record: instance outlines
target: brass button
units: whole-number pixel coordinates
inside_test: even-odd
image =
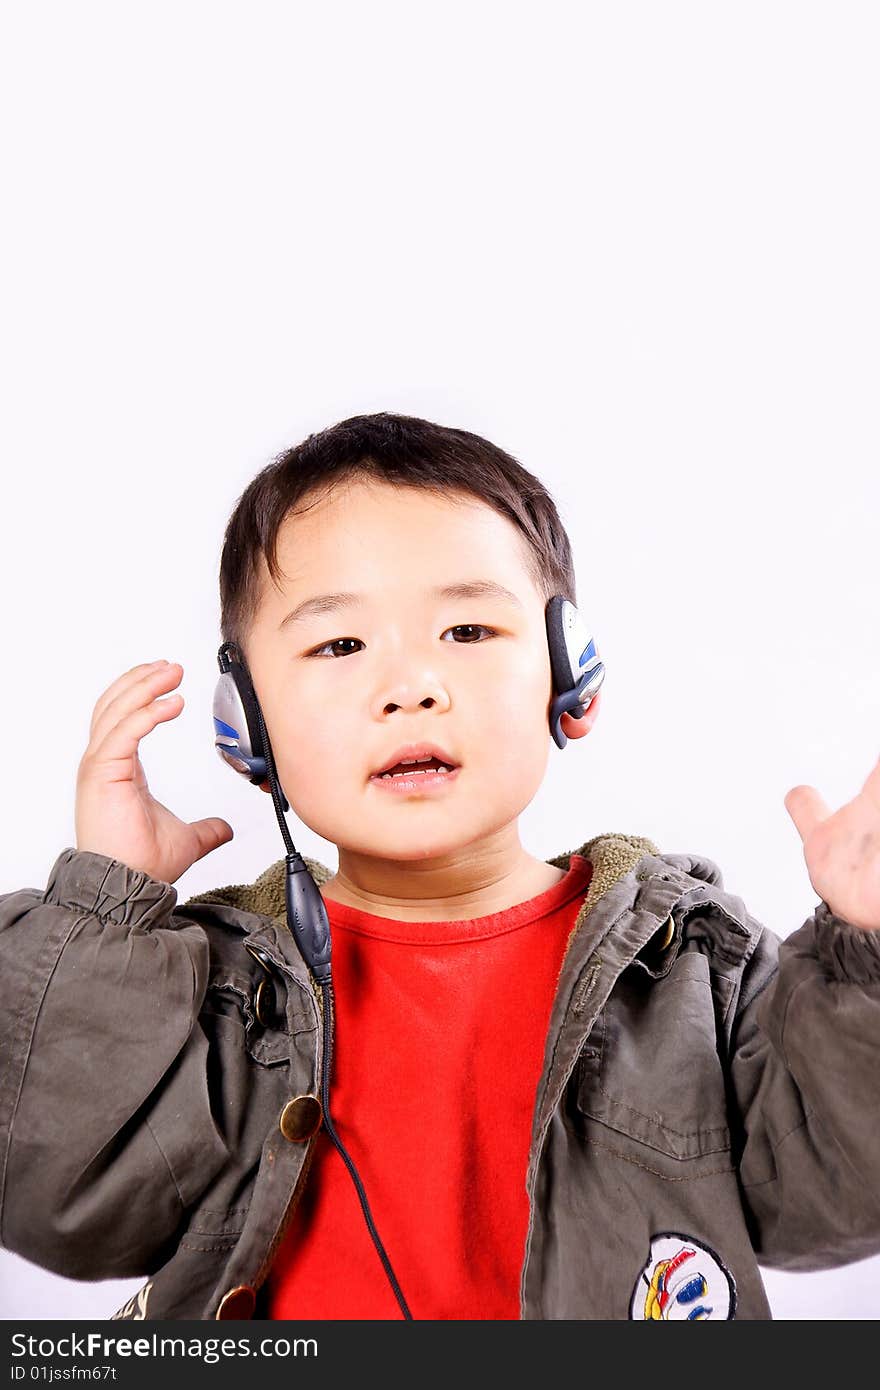
[[[259,982],[255,996],[255,1012],[258,1022],[264,1027],[269,1026],[274,1018],[275,1010],[275,993],[272,981],[266,978]]]
[[[313,1095],[301,1095],[289,1101],[283,1109],[280,1120],[281,1131],[290,1142],[301,1143],[309,1139],[319,1128],[322,1120],[322,1107],[317,1097]]]
[[[666,950],[671,943],[674,934],[675,926],[673,918],[670,914],[666,927],[665,933],[659,947],[661,951]]]
[[[256,1294],[253,1288],[245,1285],[236,1287],[225,1294],[220,1303],[214,1320],[246,1320],[252,1317],[256,1304]]]

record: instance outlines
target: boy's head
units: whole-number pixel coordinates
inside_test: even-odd
[[[262,708],[281,785],[297,817],[341,851],[399,860],[441,859],[510,828],[541,785],[549,749],[548,711],[553,692],[544,612],[553,594],[576,598],[570,545],[552,499],[540,482],[509,455],[477,435],[411,417],[383,413],[346,419],[281,455],[248,485],[229,521],[221,561],[221,623],[224,640],[236,643],[245,658]],[[435,744],[460,766],[454,778],[437,791],[394,793],[370,780],[402,745]],[[588,733],[598,710],[598,695],[581,721],[563,715],[563,731],[572,739]]]

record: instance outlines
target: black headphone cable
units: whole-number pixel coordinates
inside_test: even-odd
[[[273,756],[261,708],[257,701],[257,714],[265,752],[269,784],[276,815],[287,852],[285,893],[288,925],[313,978],[321,991],[323,1023],[323,1038],[321,1080],[321,1099],[324,1125],[331,1140],[343,1159],[355,1185],[368,1229],[405,1320],[413,1320],[412,1316],[373,1221],[362,1182],[350,1157],[336,1132],[330,1113],[329,1089],[333,1048],[335,1015],[331,968],[331,940],[326,907],[317,886],[292,841],[282,807],[281,793]]]

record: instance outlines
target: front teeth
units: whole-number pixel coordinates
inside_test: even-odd
[[[428,773],[435,773],[439,775],[444,769],[434,769],[411,767],[407,773],[388,773],[382,774],[380,780],[384,780],[416,775],[424,775]]]

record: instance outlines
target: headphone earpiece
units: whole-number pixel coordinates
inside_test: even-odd
[[[568,741],[561,728],[562,713],[568,713],[575,719],[582,719],[605,678],[605,667],[599,657],[594,639],[574,604],[562,594],[549,599],[545,613],[554,692],[549,718],[551,733],[558,747],[563,749]]]
[[[213,704],[214,740],[218,755],[234,770],[259,787],[268,777],[268,764],[260,724],[258,700],[240,650],[234,643],[223,643],[218,652],[218,662],[221,673],[215,688]],[[281,790],[284,811],[289,810],[289,804]]]

